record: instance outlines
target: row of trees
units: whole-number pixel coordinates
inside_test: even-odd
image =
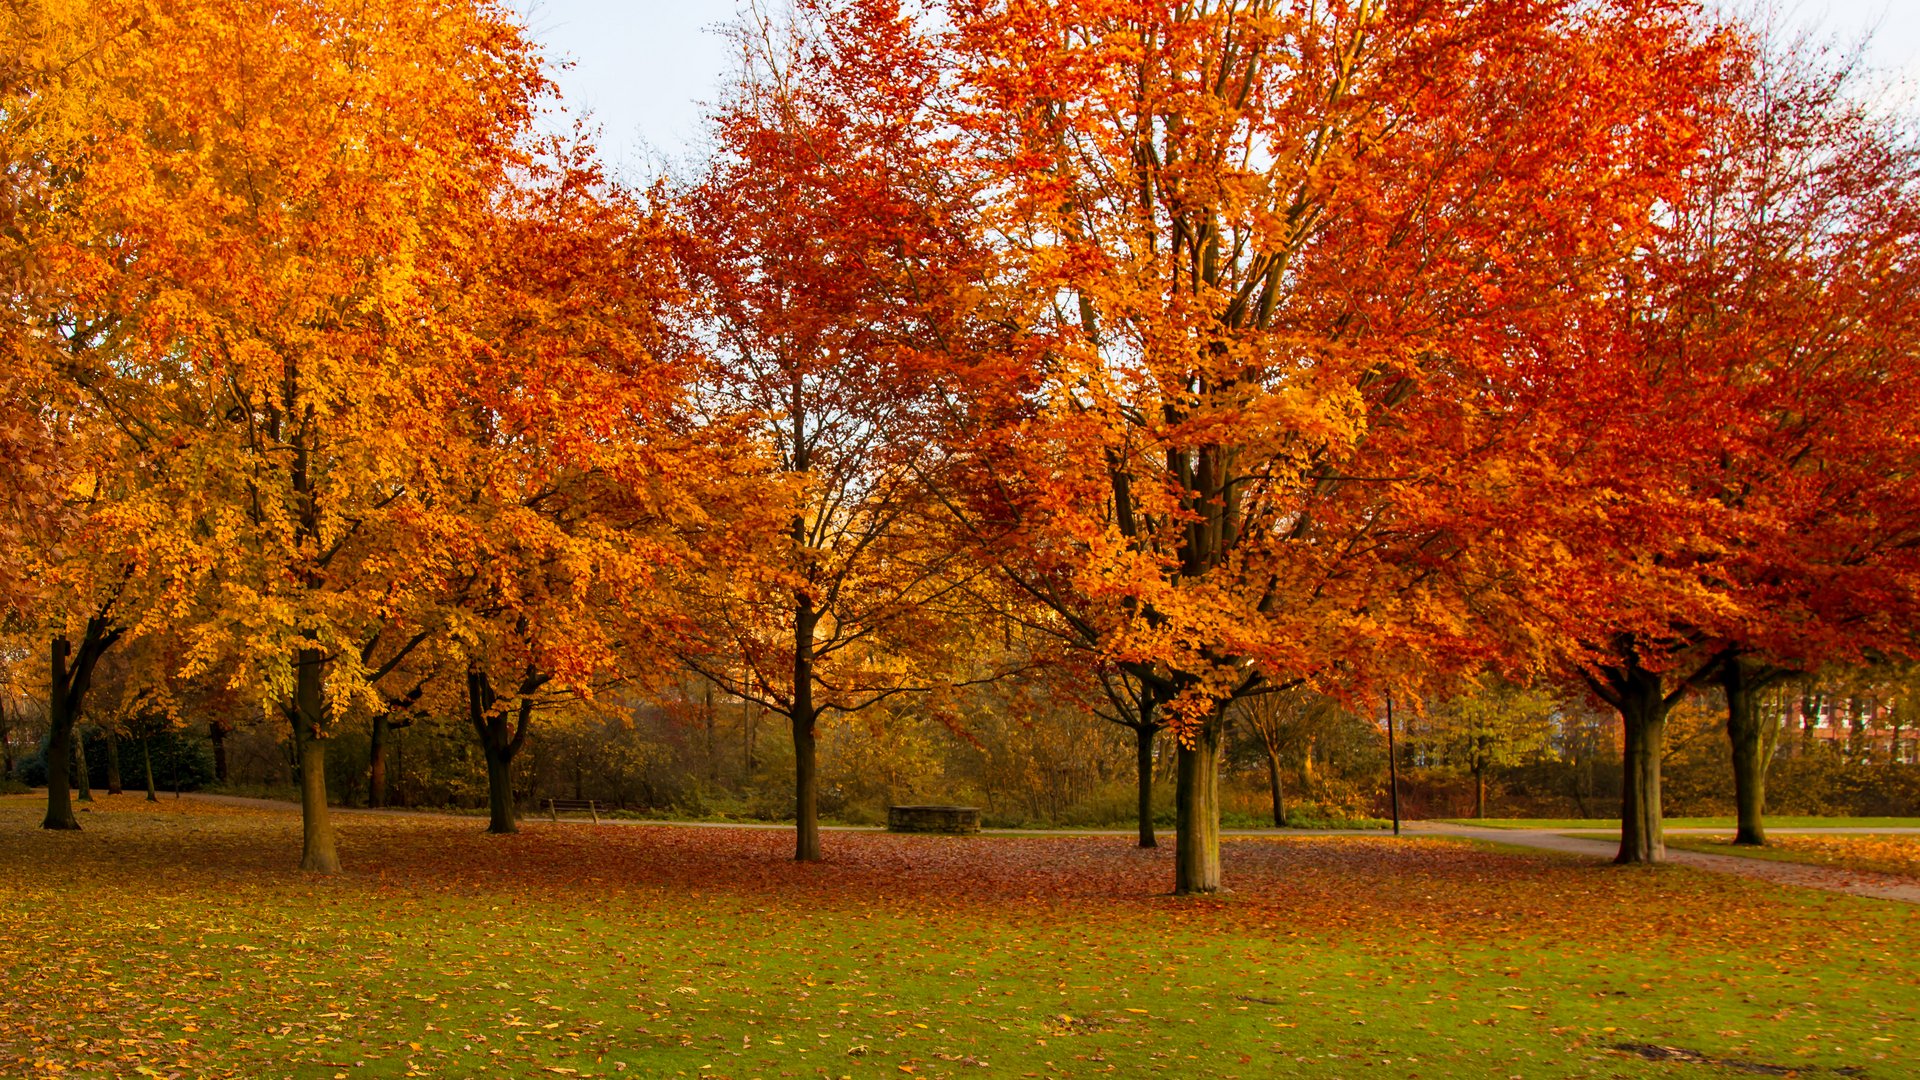
[[[1908,130],[1857,101],[1842,69],[1680,0],[1586,2],[994,1],[803,0],[790,17],[740,26],[742,72],[712,120],[713,155],[696,173],[632,192],[601,175],[587,140],[535,134],[553,92],[521,27],[492,3],[25,0],[0,15],[6,391],[5,624],[49,687],[48,827],[74,827],[65,784],[69,734],[103,662],[122,656],[154,712],[192,720],[271,709],[292,731],[302,781],[306,869],[336,868],[325,777],[327,737],[364,719],[377,775],[383,734],[419,715],[464,717],[487,761],[496,832],[514,828],[511,771],[535,721],[689,674],[787,722],[793,745],[798,859],[818,859],[818,735],[823,717],[873,715],[906,701],[962,731],[966,691],[993,683],[1106,716],[1134,731],[1145,810],[1156,739],[1174,756],[1178,893],[1218,889],[1219,764],[1228,716],[1303,693],[1359,707],[1448,696],[1473,679],[1578,679],[1624,723],[1623,862],[1661,859],[1659,760],[1668,710],[1698,686],[1724,689],[1746,840],[1760,840],[1755,694],[1793,671],[1911,652],[1919,535],[1919,164]]]

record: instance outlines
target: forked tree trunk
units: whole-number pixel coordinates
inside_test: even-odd
[[[123,788],[119,752],[119,736],[115,733],[109,732],[105,735],[107,758],[107,782],[109,795],[123,794]]]
[[[1221,715],[1217,712],[1211,716],[1180,745],[1177,754],[1176,811],[1175,896],[1216,893],[1221,886],[1218,785]]]
[[[298,761],[303,825],[303,852],[300,869],[316,873],[336,873],[340,867],[329,811],[325,776],[326,748],[324,737],[323,651],[316,648],[303,648],[296,654],[295,689],[292,716],[296,757]]]
[[[516,810],[511,779],[511,764],[524,745],[534,707],[533,693],[549,680],[529,665],[520,684],[518,701],[511,727],[507,711],[500,706],[486,671],[476,668],[470,669],[468,675],[468,696],[470,719],[481,742],[488,770],[490,820],[487,832],[497,834],[510,834],[518,832]]]
[[[1732,658],[1720,670],[1720,682],[1727,700],[1727,730],[1730,740],[1734,780],[1737,822],[1734,843],[1744,845],[1765,845],[1763,821],[1767,762],[1763,728],[1755,696],[1763,683],[1757,664],[1742,658]]]
[[[1153,747],[1158,728],[1154,725],[1143,723],[1135,727],[1136,739],[1136,767],[1138,847],[1144,849],[1157,848],[1157,841],[1153,817],[1154,765]]]
[[[1661,796],[1661,760],[1669,705],[1664,695],[1661,677],[1634,666],[1621,688],[1620,695],[1625,738],[1622,787],[1622,822],[1621,843],[1615,862],[1622,864],[1655,863],[1665,860]]]

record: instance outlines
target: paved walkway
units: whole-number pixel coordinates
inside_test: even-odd
[[[1920,882],[1913,878],[1749,857],[1667,849],[1668,862],[1713,872],[1734,874],[1758,880],[1920,905]],[[1569,830],[1537,830],[1481,827],[1425,821],[1408,823],[1407,831],[1415,835],[1465,837],[1522,847],[1611,860],[1618,851],[1618,840],[1605,831],[1592,830],[1593,835],[1568,835]],[[1902,827],[1877,828],[1838,827],[1768,829],[1769,834],[1920,834],[1920,828]],[[1728,829],[1688,828],[1667,830],[1669,835],[1725,835]]]

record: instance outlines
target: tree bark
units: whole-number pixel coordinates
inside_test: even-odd
[[[371,808],[384,808],[386,804],[387,772],[386,761],[387,744],[390,725],[388,711],[377,709],[372,719],[369,743],[369,798],[368,803]]]
[[[1266,754],[1270,784],[1270,795],[1274,825],[1280,829],[1288,826],[1281,776],[1281,768],[1277,751],[1271,744],[1266,747]]]
[[[1485,816],[1485,764],[1476,758],[1472,771],[1475,784],[1475,797],[1473,817],[1482,820]]]
[[[74,763],[72,739],[77,739],[76,725],[98,660],[120,637],[124,631],[111,623],[104,606],[100,613],[89,619],[77,654],[66,634],[55,635],[50,641],[49,743],[48,754],[48,808],[42,826],[49,829],[74,830],[80,828],[72,812],[70,771]]]
[[[497,696],[485,671],[476,667],[468,671],[468,696],[470,719],[480,739],[488,769],[490,819],[487,832],[494,834],[517,834],[517,815],[511,779],[511,764],[525,743],[534,709],[533,693],[549,680],[529,664],[523,676],[513,722],[510,727],[507,710],[499,707]]]
[[[818,814],[817,740],[814,720],[810,713],[804,714],[796,707],[792,722],[795,757],[796,862],[819,862],[822,858]]]
[[[107,782],[109,795],[123,794],[123,789],[119,751],[119,738],[116,732],[107,732],[105,736],[107,753]]]
[[[1221,716],[1217,711],[1189,736],[1191,744],[1183,740],[1177,752],[1175,881],[1174,895],[1212,894],[1221,888],[1218,783]]]
[[[1665,860],[1661,799],[1661,763],[1665,727],[1670,706],[1664,694],[1661,676],[1632,665],[1618,688],[1625,735],[1622,789],[1622,840],[1615,862],[1622,864],[1655,863]]]
[[[1135,727],[1136,745],[1137,828],[1138,832],[1137,847],[1145,849],[1157,848],[1157,841],[1153,817],[1154,765],[1153,746],[1158,727],[1144,721]]]
[[[51,641],[52,687],[48,700],[49,722],[49,742],[46,756],[48,799],[43,828],[57,830],[76,830],[80,828],[72,808],[70,782],[74,720],[71,700],[68,690],[72,677],[67,664],[72,646],[66,637],[58,636]]]
[[[299,766],[303,830],[303,851],[300,868],[305,871],[329,874],[337,872],[340,867],[328,804],[325,770],[323,651],[317,648],[302,648],[296,653],[293,722],[295,749]]]
[[[1763,823],[1767,763],[1763,728],[1755,697],[1766,681],[1760,666],[1747,659],[1736,657],[1728,660],[1719,672],[1728,707],[1727,730],[1730,739],[1735,791],[1737,825],[1734,844],[1763,846],[1766,842]]]
[[[73,759],[74,783],[78,790],[78,802],[92,802],[89,764],[86,757],[83,731],[77,724],[73,731]]]
[[[142,751],[146,782],[147,802],[158,802],[151,760],[149,742],[148,737],[142,736]]]
[[[800,593],[795,596],[795,609],[791,719],[795,754],[795,804],[796,826],[795,859],[801,862],[816,862],[822,859],[819,831],[818,810],[817,728],[819,711],[814,704],[814,634],[820,617],[808,595]],[[801,525],[796,522],[796,540],[802,537]]]
[[[215,780],[223,785],[228,779],[228,758],[224,740],[227,733],[227,726],[218,720],[209,722],[209,737],[213,747]]]
[[[494,834],[512,834],[518,832],[516,813],[511,784],[511,760],[493,747],[488,747],[486,753],[489,787],[489,807],[490,817],[487,832]]]

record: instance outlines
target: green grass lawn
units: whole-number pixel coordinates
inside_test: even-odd
[[[1602,830],[1618,832],[1620,819],[1528,818],[1489,818],[1481,819],[1465,818],[1438,819],[1447,823],[1492,828],[1562,831],[1575,830]],[[1767,826],[1777,828],[1920,828],[1920,817],[1830,817],[1781,815],[1765,818]],[[1665,828],[1734,828],[1735,820],[1730,816],[1720,817],[1669,817],[1664,820]]]
[[[485,837],[469,821],[341,816],[342,875],[320,879],[297,873],[297,815],[119,797],[82,816],[85,833],[45,834],[31,799],[0,798],[0,1073],[8,1076],[431,1077],[1294,1077],[1659,1077],[1684,1075],[1635,1047],[1678,1047],[1710,1062],[1683,1066],[1685,1077],[1746,1076],[1730,1061],[1915,1076],[1920,912],[1908,906],[1792,890],[1676,868],[1623,869],[1448,841],[1365,837],[1238,839],[1224,845],[1231,895],[1189,902],[1168,898],[1169,852],[1140,852],[1113,838],[828,836],[828,863],[793,866],[783,832],[531,823],[519,837]]]

